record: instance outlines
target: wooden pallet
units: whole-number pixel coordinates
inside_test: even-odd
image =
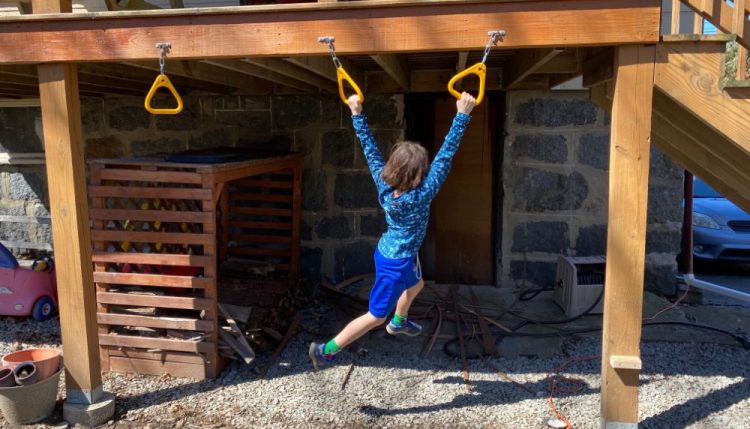
[[[218,352],[217,281],[217,262],[231,255],[257,259],[274,266],[274,271],[291,281],[296,281],[299,257],[299,221],[301,206],[301,156],[284,157],[211,166],[167,163],[149,160],[96,160],[91,162],[90,188],[94,274],[97,302],[100,352],[103,370],[172,375],[199,379],[216,377],[224,364]]]

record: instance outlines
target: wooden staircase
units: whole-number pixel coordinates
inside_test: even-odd
[[[686,169],[700,177],[744,210],[750,212],[750,87],[745,68],[739,67],[736,75],[730,77],[725,69],[727,43],[736,39],[739,43],[738,64],[745,64],[748,41],[744,36],[744,27],[748,26],[745,2],[734,2],[741,8],[742,23],[736,23],[734,28],[739,30],[737,35],[720,34],[715,36],[689,35],[663,36],[663,41],[657,45],[655,59],[652,129],[651,138],[654,145]],[[704,18],[710,20],[720,30],[730,30],[732,21],[728,16],[734,10],[724,2],[716,2],[715,7],[708,7],[699,1],[683,1]],[[608,110],[611,104],[612,82],[592,88],[591,99]],[[672,29],[679,28],[679,22],[672,21]]]

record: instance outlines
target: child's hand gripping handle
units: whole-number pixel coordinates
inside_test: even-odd
[[[454,96],[457,100],[461,100],[461,93],[454,89],[454,85],[459,81],[471,74],[477,75],[479,79],[479,90],[476,99],[476,105],[480,105],[483,99],[485,90],[486,74],[487,69],[485,63],[479,62],[452,77],[448,84],[448,90],[450,94]]]
[[[364,102],[364,95],[359,87],[344,69],[342,66],[337,68],[337,78],[339,89],[339,94],[342,101],[346,104],[348,104],[348,98],[345,93],[344,86],[344,81],[348,82],[351,87],[355,92],[357,96],[360,103]]]

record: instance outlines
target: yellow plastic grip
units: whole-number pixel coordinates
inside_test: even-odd
[[[173,114],[179,114],[183,109],[183,102],[170,80],[165,74],[159,74],[155,80],[147,94],[144,104],[146,110],[151,113],[156,115]],[[155,108],[151,106],[151,101],[157,90],[162,87],[167,88],[171,93],[177,102],[177,106],[174,108]]]
[[[348,98],[345,94],[344,89],[344,81],[348,82],[354,90],[358,96],[360,103],[364,102],[364,96],[358,85],[354,81],[344,69],[343,67],[337,67],[337,77],[339,89],[339,94],[342,101],[346,104],[348,103]]]
[[[486,76],[487,69],[485,64],[480,62],[475,64],[452,77],[448,84],[448,92],[457,99],[460,99],[461,94],[453,88],[456,83],[470,74],[474,74],[478,76],[479,80],[479,91],[477,96],[475,105],[477,106],[481,104],[484,96]]]

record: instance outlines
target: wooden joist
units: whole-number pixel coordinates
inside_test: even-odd
[[[280,75],[293,80],[303,82],[323,91],[332,93],[337,91],[337,85],[335,85],[328,79],[299,66],[290,63],[279,58],[250,58],[243,60],[248,64]],[[335,70],[332,75],[335,80]]]
[[[260,80],[246,74],[213,65],[195,61],[180,61],[172,58],[170,54],[171,61],[168,59],[165,66],[165,73],[170,76],[175,76],[208,82],[244,91],[262,93],[269,93],[272,89],[272,84],[265,80]],[[157,60],[145,61],[127,61],[127,59],[123,59],[126,65],[134,67],[139,67],[155,73],[152,79],[159,73],[159,66]],[[151,58],[157,57],[156,53],[152,53]]]
[[[512,61],[509,66],[504,72],[503,78],[506,89],[516,89],[521,82],[530,75],[535,73],[543,66],[551,61],[564,51],[564,49],[558,48],[546,48],[548,49],[526,50],[518,51],[514,56]]]
[[[237,72],[283,85],[306,92],[315,92],[317,88],[313,85],[305,81],[291,78],[281,73],[258,66],[254,64],[239,60],[233,59],[227,60],[207,60],[205,63]]]
[[[379,55],[374,55],[370,57],[404,90],[409,90],[411,86],[411,76],[409,68],[405,58],[396,54],[383,54]]]
[[[355,54],[376,55],[387,53],[430,51],[466,51],[483,49],[486,43],[486,30],[500,27],[508,33],[502,43],[503,48],[555,47],[654,43],[659,40],[660,0],[645,0],[501,1],[443,0],[439,2],[427,1],[399,2],[368,1],[329,3],[310,3],[229,8],[207,8],[197,12],[189,9],[89,14],[8,17],[0,37],[0,46],[15,46],[0,52],[0,63],[19,63],[113,61],[156,60],[155,43],[169,39],[172,47],[167,64],[167,72],[176,60],[250,57],[323,55],[327,51],[316,39],[336,28],[336,51],[342,55]],[[468,25],[483,31],[465,31]]]
[[[583,76],[582,85],[586,88],[590,88],[594,86],[603,84],[614,79],[614,49],[608,48],[595,54],[583,62],[582,69]]]

